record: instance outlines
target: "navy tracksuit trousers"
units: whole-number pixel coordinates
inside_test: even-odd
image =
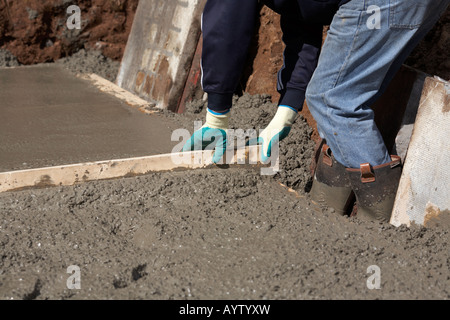
[[[284,56],[284,64],[278,74],[277,89],[281,96],[278,105],[287,105],[301,111],[304,102],[306,89],[316,67],[322,43],[322,36],[323,26],[329,24],[340,5],[350,0],[267,0],[263,1],[253,0],[208,0],[205,6],[202,19],[203,44],[202,63],[202,82],[203,90],[208,93],[208,106],[212,111],[222,112],[232,108],[232,98],[242,73],[254,31],[260,8],[259,4],[263,3],[279,14],[285,47]]]

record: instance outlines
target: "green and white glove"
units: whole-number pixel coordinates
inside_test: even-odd
[[[269,124],[260,134],[258,138],[253,139],[249,140],[248,145],[262,145],[261,152],[261,158],[262,162],[266,162],[270,159],[272,152],[272,147],[277,143],[287,137],[296,118],[298,113],[295,109],[284,105],[280,105],[274,117]]]
[[[216,148],[213,157],[213,163],[218,163],[225,153],[227,144],[227,131],[229,124],[230,111],[223,113],[217,113],[207,108],[206,123],[201,128],[194,132],[194,133],[186,143],[181,151],[184,151],[202,150]]]

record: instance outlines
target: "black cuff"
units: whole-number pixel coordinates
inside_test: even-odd
[[[289,88],[287,90],[281,93],[281,96],[278,105],[286,105],[291,107],[299,111],[302,111],[304,102],[305,100],[305,92],[306,91]]]
[[[208,93],[208,108],[213,111],[219,112],[223,112],[228,110],[231,109],[232,105],[233,94],[226,94],[212,93]]]

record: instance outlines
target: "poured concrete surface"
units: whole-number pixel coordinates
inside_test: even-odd
[[[388,224],[337,216],[330,210],[316,208],[305,191],[310,179],[309,167],[314,145],[310,139],[312,130],[300,116],[294,124],[290,135],[280,143],[280,172],[274,176],[262,176],[259,169],[237,168],[151,173],[144,176],[90,182],[74,186],[0,193],[0,299],[166,299],[190,300],[211,299],[292,299],[450,299],[449,254],[449,230],[441,226],[430,228],[418,226],[396,228]],[[230,128],[259,128],[267,126],[277,109],[268,97],[244,96],[235,101],[230,122]],[[166,113],[169,119],[190,130],[194,120],[204,120],[206,106],[202,102],[188,106],[184,115]],[[68,266],[79,266],[81,274],[81,290],[67,288]],[[380,268],[380,289],[370,289],[367,284],[374,274],[367,270],[375,265]],[[278,182],[294,188],[299,194],[287,192]]]
[[[21,299],[55,300],[62,299],[160,299],[195,300],[226,299],[237,300],[370,299],[449,299],[450,282],[449,271],[449,231],[443,228],[397,227],[384,223],[360,221],[356,218],[339,217],[333,213],[316,211],[305,195],[298,197],[285,191],[270,176],[261,176],[258,170],[233,169],[225,170],[211,169],[175,172],[154,173],[144,176],[106,181],[97,181],[71,187],[60,187],[0,194],[0,244],[2,255],[0,262],[0,300]],[[79,266],[81,274],[81,290],[71,290],[67,288],[68,266]],[[371,290],[366,284],[374,272],[367,272],[370,266],[380,267],[380,290]]]
[[[41,65],[41,66],[0,69],[0,172],[58,165],[169,153],[176,143],[170,141],[171,133],[178,126],[168,118],[157,115],[146,115],[114,97],[100,91],[89,82],[75,77],[66,70],[56,65]]]

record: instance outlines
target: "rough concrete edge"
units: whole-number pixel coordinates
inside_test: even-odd
[[[0,70],[6,70],[4,69],[8,70],[11,69],[15,69],[23,67],[24,66],[13,66],[9,67],[5,66],[0,66]]]
[[[409,215],[407,206],[410,196],[411,179],[406,171],[404,170],[401,177],[395,200],[390,222],[394,226],[398,227],[402,225],[411,226],[412,222]],[[442,94],[446,93],[448,96],[449,92],[450,82],[438,77],[430,77],[426,77],[424,84],[420,103],[418,109],[415,123],[418,123],[424,108],[429,100],[430,95],[434,93],[436,88],[440,87],[442,90]],[[414,142],[414,138],[417,133],[416,127],[414,127],[411,137],[410,144],[408,150]],[[408,154],[406,154],[404,168],[408,166],[409,163]],[[449,100],[448,99],[443,99],[444,103]],[[428,211],[424,210],[424,215],[426,215]],[[433,89],[433,84],[435,84]]]
[[[101,91],[108,94],[112,95],[117,98],[123,101],[132,107],[136,108],[140,111],[146,114],[152,114],[158,112],[154,106],[149,102],[120,87],[114,83],[96,74],[93,73],[89,74],[78,74],[77,77],[89,81]]]
[[[213,166],[224,169],[234,166],[243,166],[247,165],[256,166],[261,165],[260,156],[260,146],[250,146],[243,149],[231,150],[227,150],[226,156],[227,158],[226,165],[219,164],[215,165],[212,161],[213,151],[209,150],[174,153],[142,157],[102,161],[32,169],[0,173],[0,193],[5,192],[22,190],[32,188],[38,188],[60,186],[69,186],[91,181],[111,179],[143,175],[153,172],[158,172],[184,170],[206,168]]]
[[[147,114],[151,114],[156,113],[161,111],[155,108],[155,106],[151,103],[122,88],[114,83],[94,73],[79,73],[75,76],[80,79],[85,80],[91,83],[101,91],[108,94],[112,95],[117,98],[123,101],[130,106],[136,108],[140,111]],[[30,65],[28,66],[4,67],[0,67],[0,70],[5,69],[17,69],[32,68],[39,67],[39,65]]]

